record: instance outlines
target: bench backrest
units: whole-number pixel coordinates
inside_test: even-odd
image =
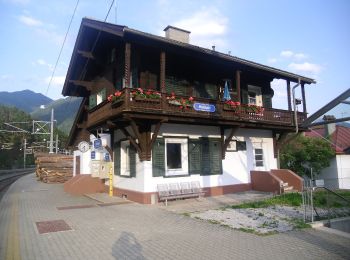
[[[178,184],[179,183],[170,183],[169,186],[169,191],[171,195],[179,195],[181,194],[181,190]]]
[[[157,186],[158,192],[160,197],[167,196],[171,193],[169,193],[168,185],[166,184],[158,184]]]
[[[191,184],[191,188],[193,193],[200,193],[201,191],[200,182],[198,181],[192,181]]]
[[[183,194],[187,194],[192,193],[192,191],[191,186],[189,182],[181,182],[180,184],[181,190]]]

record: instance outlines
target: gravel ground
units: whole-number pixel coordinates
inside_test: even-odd
[[[273,207],[261,208],[235,209],[227,208],[202,212],[190,213],[191,218],[206,220],[212,223],[219,224],[233,228],[258,234],[265,234],[285,232],[298,228],[303,225],[303,209],[300,207],[278,206],[271,206]],[[343,213],[344,209],[339,209],[339,213]]]

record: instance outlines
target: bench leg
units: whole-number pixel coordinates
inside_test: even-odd
[[[167,199],[165,199],[165,204],[167,207]]]

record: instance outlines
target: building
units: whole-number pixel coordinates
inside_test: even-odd
[[[330,161],[330,166],[322,170],[320,174],[317,177],[317,179],[323,179],[326,187],[332,189],[350,189],[350,127],[343,125],[337,125],[334,123],[329,123],[329,124],[318,126],[311,127],[312,131],[310,132],[305,132],[305,136],[315,138],[326,138],[330,141],[335,152],[335,157]]]
[[[215,50],[203,48],[189,44],[190,32],[185,30],[170,26],[165,28],[165,37],[156,36],[123,26],[83,18],[62,92],[63,96],[76,96],[84,97],[70,134],[69,146],[75,147],[83,140],[92,142],[101,132],[110,136],[109,145],[114,162],[114,194],[142,203],[154,202],[157,191],[157,184],[198,181],[205,190],[207,195],[216,195],[233,192],[250,190],[252,186],[250,172],[256,170],[268,171],[277,168],[278,149],[287,134],[295,131],[296,123],[300,125],[306,117],[305,85],[316,82],[312,79],[222,53]],[[276,78],[286,80],[286,87],[288,110],[274,109],[272,103],[274,92],[270,85],[271,81]],[[95,151],[88,150],[84,153],[76,151],[75,175],[91,174],[93,160],[97,159]],[[303,112],[292,112],[291,83],[302,92],[302,102]]]

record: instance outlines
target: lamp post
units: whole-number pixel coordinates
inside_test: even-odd
[[[49,153],[51,154],[54,153],[53,150],[54,149],[53,142],[54,142],[53,139],[53,131],[54,127],[53,129],[54,117],[54,110],[52,107],[51,114],[51,124],[50,139]]]

